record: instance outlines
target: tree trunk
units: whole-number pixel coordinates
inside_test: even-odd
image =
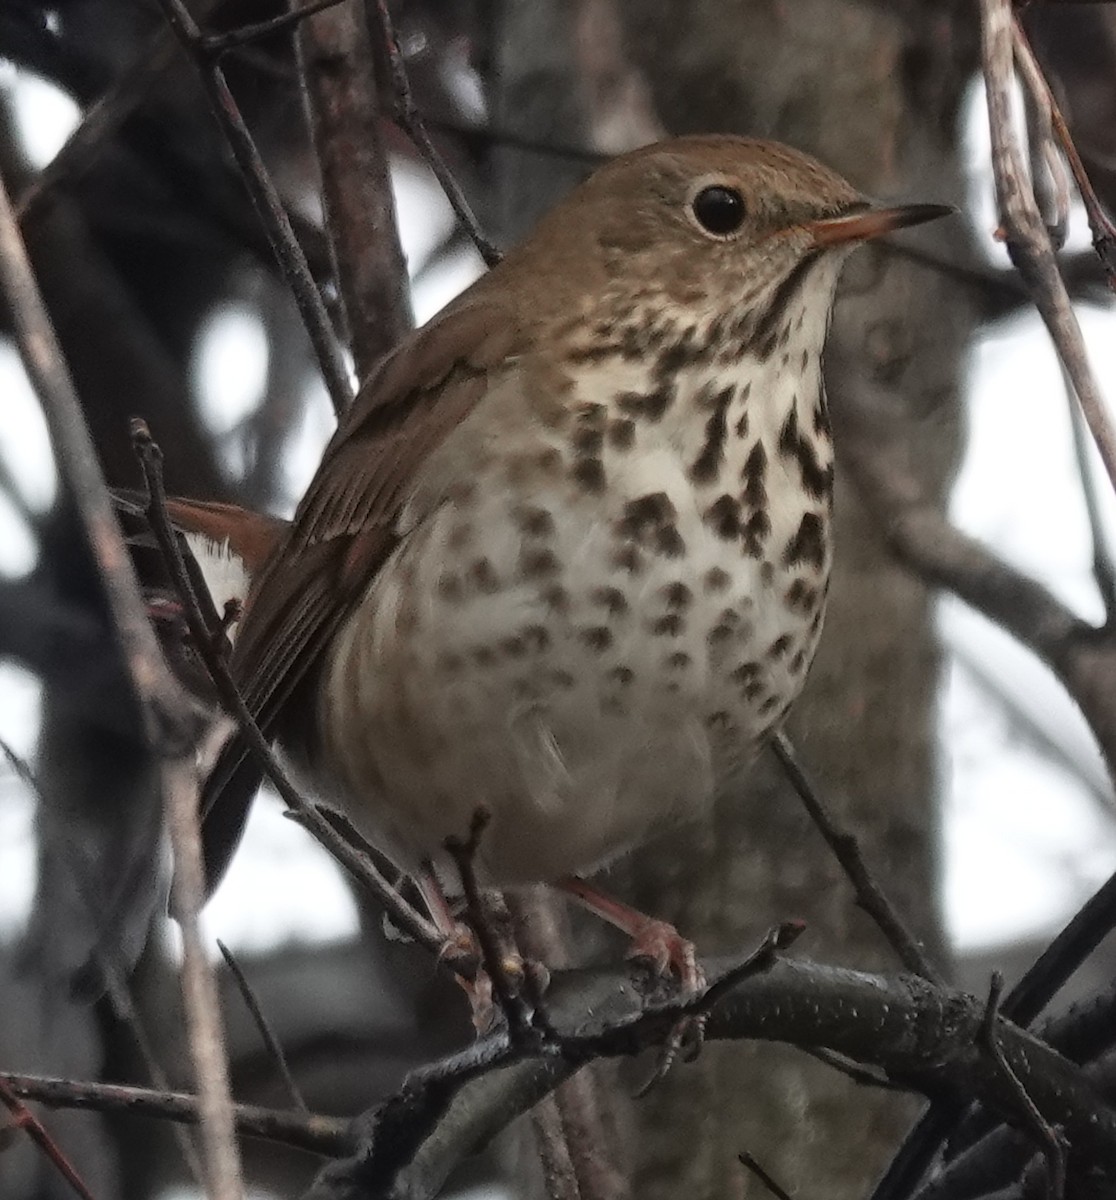
[[[814,153],[871,195],[959,202],[964,195],[956,147],[956,111],[972,60],[944,5],[881,6],[854,0],[753,0],[728,6],[717,0],[583,0],[576,8],[550,0],[506,0],[500,32],[497,117],[521,135],[615,150],[615,130],[726,131],[778,138]],[[934,736],[938,659],[927,592],[888,560],[877,530],[838,470],[836,563],[826,630],[807,690],[789,729],[839,820],[856,833],[868,862],[938,963],[945,960],[937,899],[938,829]],[[754,1153],[792,1195],[859,1198],[894,1150],[915,1109],[891,1094],[871,1095],[798,1052],[770,1045],[707,1046],[696,1065],[678,1067],[629,1112],[636,1163],[632,1192],[645,1200],[691,1195],[707,1200],[756,1194],[735,1160],[743,1149]],[[849,887],[772,762],[764,754],[746,794],[723,806],[713,822],[648,848],[610,878],[649,911],[673,920],[705,953],[742,947],[778,920],[799,916],[809,922],[801,952],[870,969],[898,970],[895,957],[854,902]],[[875,246],[860,251],[846,271],[830,346],[828,374],[837,444],[867,428],[892,452],[909,454],[922,485],[941,498],[957,451],[957,379],[974,316],[966,297],[935,271]],[[570,164],[507,150],[500,178],[506,227],[518,232],[572,182]],[[951,259],[970,253],[962,224],[956,218],[919,233],[920,244],[947,247]]]

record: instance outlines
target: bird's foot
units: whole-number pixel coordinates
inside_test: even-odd
[[[627,957],[649,961],[656,973],[663,977],[676,976],[686,998],[694,996],[705,986],[705,976],[697,962],[694,944],[680,934],[675,926],[665,921],[653,918],[578,877],[570,876],[559,881],[557,886],[574,897],[584,906],[631,937],[631,948]]]
[[[659,976],[666,977],[673,974],[678,980],[682,990],[687,997],[695,995],[704,988],[706,980],[703,972],[697,961],[694,944],[682,936],[674,925],[662,920],[646,917],[631,932],[632,939],[627,958],[649,962]]]

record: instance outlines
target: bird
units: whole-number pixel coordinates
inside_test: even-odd
[[[860,242],[952,212],[937,204],[876,205],[818,160],[778,143],[725,134],[671,138],[608,161],[557,205],[519,246],[375,366],[342,419],[289,526],[247,524],[257,532],[229,666],[253,717],[318,793],[429,890],[450,838],[466,837],[477,812],[488,815],[474,865],[484,886],[557,885],[626,931],[636,952],[693,981],[693,947],[671,925],[612,898],[585,876],[678,823],[700,821],[719,798],[741,792],[750,763],[800,695],[822,628],[832,556],[833,449],[820,361],[842,262]],[[203,844],[210,888],[225,874],[261,775],[239,732],[224,745],[203,791]],[[210,506],[199,532],[221,541]]]

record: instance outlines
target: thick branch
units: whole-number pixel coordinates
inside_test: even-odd
[[[406,264],[398,236],[387,154],[382,140],[374,55],[362,11],[353,4],[344,4],[302,21],[297,38],[300,74],[321,176],[324,212],[346,314],[358,379],[364,379],[381,356],[391,349],[412,326]]]

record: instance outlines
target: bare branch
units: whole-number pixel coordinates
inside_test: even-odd
[[[388,158],[381,134],[375,58],[361,9],[347,3],[302,22],[296,40],[301,86],[320,173],[325,222],[347,319],[358,379],[365,379],[378,362],[413,326],[406,265],[397,229]]]
[[[197,69],[217,121],[221,126],[284,276],[292,290],[318,360],[335,412],[339,415],[352,402],[353,388],[324,304],[282,202],[226,82],[218,57],[207,52],[200,28],[180,0],[159,0],[167,21]]]
[[[406,68],[386,0],[364,0],[369,28],[378,30],[388,60],[395,103],[395,119],[400,128],[408,135],[438,180],[458,220],[467,232],[487,266],[492,267],[500,261],[502,253],[484,234],[459,184],[433,143],[413,99]]]
[[[934,983],[941,983],[942,979],[887,897],[865,863],[855,837],[837,827],[798,760],[792,744],[785,733],[779,732],[772,739],[772,749],[812,820],[852,884],[858,905],[872,918],[906,969]]]
[[[1072,383],[1064,366],[1060,363],[1067,398],[1075,461],[1091,537],[1094,579],[1104,607],[1106,625],[1116,624],[1116,565],[1113,561],[1101,508],[1094,468],[1090,456],[1090,443],[1081,408],[1077,402]]]
[[[247,978],[232,952],[222,941],[218,940],[217,944],[248,1010],[259,1031],[269,1056],[275,1064],[294,1108],[305,1113],[309,1110],[293,1076],[280,1043],[266,1018],[258,999]]]
[[[1012,29],[1016,61],[1026,87],[1043,111],[1068,163],[1084,205],[1093,239],[1093,246],[1105,270],[1111,286],[1116,290],[1116,227],[1105,212],[1095,192],[1062,113],[1018,18],[1014,18]]]
[[[196,1096],[164,1090],[8,1073],[3,1072],[0,1078],[15,1094],[53,1108],[108,1112],[121,1112],[191,1125],[200,1124],[200,1105]],[[235,1105],[234,1110],[236,1129],[242,1135],[275,1142],[321,1155],[338,1155],[351,1152],[353,1145],[348,1122],[319,1115],[306,1115],[249,1105]]]
[[[1058,268],[1056,258],[1030,187],[1011,117],[1011,93],[1014,25],[1010,0],[982,0],[982,51],[991,136],[993,169],[1004,235],[1011,257],[1030,289],[1037,308],[1072,379],[1082,409],[1101,456],[1110,483],[1116,490],[1116,433],[1098,385],[1090,367],[1081,330]]]
[[[1046,1161],[1050,1180],[1050,1200],[1064,1200],[1066,1177],[1065,1148],[1058,1134],[1039,1110],[1004,1055],[997,1027],[997,1020],[1003,988],[1003,975],[996,971],[992,976],[986,1010],[977,1041],[989,1054],[998,1070],[1016,1097],[1019,1109],[1025,1114],[1025,1126],[1039,1143]]]

